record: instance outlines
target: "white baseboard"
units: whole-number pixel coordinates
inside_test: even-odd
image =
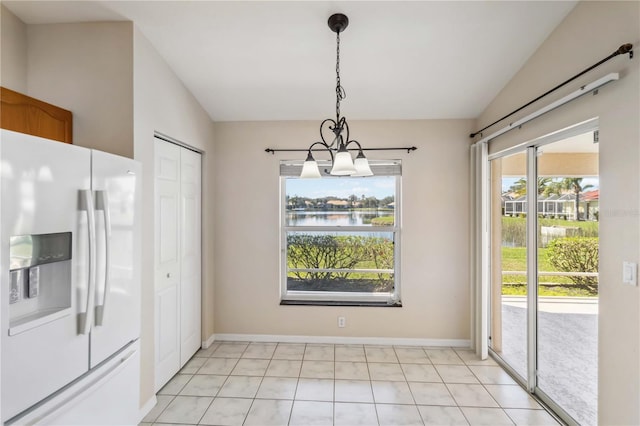
[[[157,403],[157,399],[155,394],[140,408],[139,413],[139,417],[138,424],[141,422],[154,407]]]
[[[213,334],[206,339],[207,340],[202,341],[202,348],[205,349],[209,348],[214,342],[216,340],[216,336],[217,335]]]
[[[472,342],[468,339],[440,339],[406,338],[368,337],[317,336],[277,335],[247,334],[216,334],[214,339],[210,338],[211,342],[218,341],[266,342],[328,344],[356,344],[379,345],[412,346],[445,347],[470,348]]]

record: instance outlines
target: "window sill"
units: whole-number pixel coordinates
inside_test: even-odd
[[[365,307],[402,307],[402,302],[399,301],[392,304],[387,303],[386,301],[349,301],[345,300],[343,301],[337,300],[333,301],[323,300],[281,300],[280,305],[284,306],[288,305],[293,306],[342,306]]]

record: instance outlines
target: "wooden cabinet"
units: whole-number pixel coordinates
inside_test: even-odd
[[[50,139],[67,143],[72,143],[72,112],[0,86],[0,128]]]

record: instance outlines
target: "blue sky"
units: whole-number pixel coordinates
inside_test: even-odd
[[[395,178],[388,176],[372,176],[374,177],[353,178],[355,177],[335,178],[307,179],[287,179],[286,188],[287,195],[314,198],[318,198],[330,196],[335,196],[339,198],[347,198],[354,193],[359,199],[363,195],[366,197],[374,197],[379,199],[395,195]]]

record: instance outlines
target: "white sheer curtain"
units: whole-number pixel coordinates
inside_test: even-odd
[[[470,284],[471,294],[471,340],[473,349],[483,360],[488,357],[489,292],[489,258],[488,175],[488,142],[481,142],[471,146],[470,164],[471,188],[471,197],[470,204],[472,209],[471,220],[471,240],[472,246],[470,262],[471,266],[471,280]]]

